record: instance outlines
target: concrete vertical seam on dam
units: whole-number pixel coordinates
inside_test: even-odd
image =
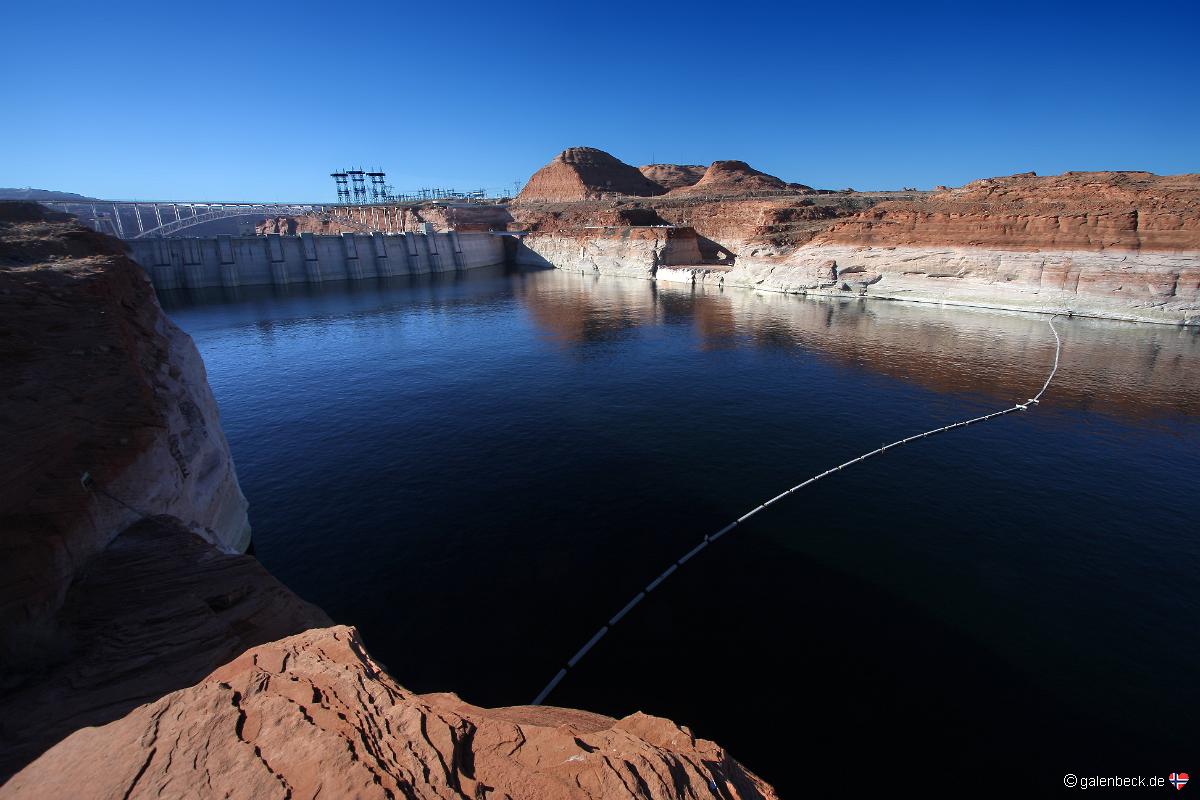
[[[504,240],[487,232],[452,233],[365,233],[233,236],[221,235],[213,237],[142,239],[128,241],[131,257],[147,271],[156,289],[231,287],[255,285],[280,285],[447,272],[505,264]]]

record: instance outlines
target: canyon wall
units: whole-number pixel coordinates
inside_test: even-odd
[[[697,234],[688,228],[625,226],[621,227],[599,227],[581,231],[574,235],[564,232],[555,235],[526,237],[517,247],[515,260],[520,266],[553,267],[605,274],[644,278],[652,278],[660,267],[666,265],[698,263],[701,259]],[[533,240],[534,246],[526,246],[526,240]]]
[[[528,199],[512,204],[513,225],[530,232],[521,245],[524,264],[543,260],[563,269],[821,296],[866,297],[1080,315],[1181,325],[1200,325],[1200,175],[1159,176],[1143,172],[1068,173],[1044,177],[1027,174],[976,181],[964,187],[929,193],[818,192],[790,183],[791,193],[771,198],[738,193],[738,187],[783,184],[738,162],[715,162],[702,179],[661,196],[566,203]],[[628,240],[619,264],[592,255],[588,238],[614,239],[614,232],[592,233],[616,211],[627,217],[641,215],[696,232],[702,257],[690,266],[678,258],[665,262],[650,241]],[[715,175],[722,191],[704,192],[707,177]]]
[[[188,529],[225,552],[243,552],[251,539],[246,507],[202,362],[191,340],[162,313],[143,271],[125,255],[118,242],[28,205],[0,204],[0,381],[4,412],[0,417],[4,445],[0,457],[0,621],[5,633],[0,648],[23,647],[25,626],[35,627],[61,605],[69,585],[89,559],[106,547],[117,533],[147,515],[166,514],[180,519]]]
[[[1025,175],[983,180],[913,201],[882,202],[851,217],[835,220],[806,244],[786,252],[748,252],[727,275],[702,277],[719,283],[821,295],[847,293],[884,298],[1050,312],[1185,325],[1200,324],[1200,176],[1108,172],[1041,177]]]

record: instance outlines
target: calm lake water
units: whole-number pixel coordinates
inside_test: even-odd
[[[1044,317],[879,301],[830,301],[553,272],[510,274],[487,272],[471,276],[164,296],[164,305],[202,351],[250,509],[256,555],[278,578],[339,621],[360,627],[374,655],[413,691],[452,691],[481,706],[527,704],[570,656],[637,591],[704,536],[808,476],[897,438],[1024,400],[1041,387],[1055,344]],[[1036,794],[1057,791],[1064,774],[1157,775],[1200,767],[1195,730],[1200,652],[1194,627],[1200,616],[1200,335],[1179,328],[1061,319],[1062,367],[1039,408],[908,445],[831,477],[760,514],[686,564],[602,640],[546,701],[620,716],[638,710],[671,718],[714,740],[791,797],[815,786],[852,787],[866,773],[886,794],[892,787],[1019,786]]]

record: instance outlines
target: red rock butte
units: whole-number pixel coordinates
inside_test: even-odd
[[[754,192],[792,190],[800,192],[811,192],[812,188],[798,184],[789,184],[777,177],[758,171],[745,162],[736,160],[719,160],[712,163],[699,180],[693,184],[673,189],[672,194],[749,194]]]
[[[704,165],[656,164],[650,164],[637,168],[644,176],[668,190],[672,190],[693,185],[703,178],[708,168]]]
[[[652,196],[664,194],[667,190],[648,178],[636,168],[623,162],[602,150],[586,147],[573,147],[565,150],[534,174],[518,196],[517,201],[537,200],[563,202],[594,199],[617,195]]]

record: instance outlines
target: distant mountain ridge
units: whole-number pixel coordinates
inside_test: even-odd
[[[0,187],[0,200],[52,201],[81,202],[90,202],[98,199],[75,193],[33,188],[8,188]]]

